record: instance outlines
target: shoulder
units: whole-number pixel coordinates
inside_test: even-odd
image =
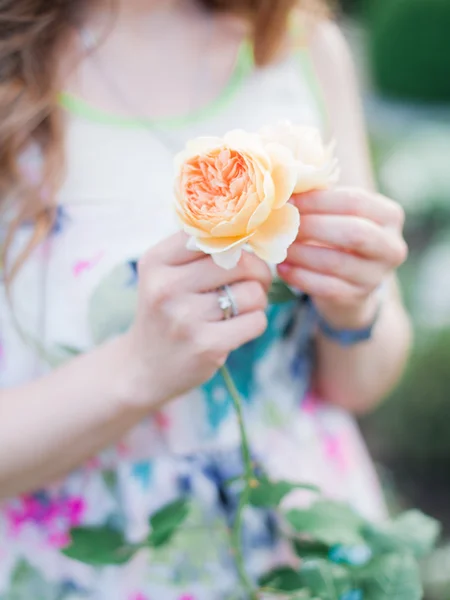
[[[338,97],[353,95],[359,96],[357,80],[354,63],[348,42],[338,25],[328,20],[323,20],[313,24],[309,30],[308,42],[315,67],[322,85],[327,90],[333,89],[333,97]]]
[[[349,47],[340,27],[334,21],[327,19],[317,20],[310,26],[308,38],[310,43],[312,44],[316,51],[322,53],[330,59],[337,60],[341,65],[351,63]]]
[[[329,118],[331,133],[336,138],[345,182],[351,185],[373,186],[373,180],[367,144],[365,121],[364,117],[358,78],[351,50],[345,37],[338,25],[331,21],[323,20],[313,24],[308,30],[308,43],[312,60],[324,98]]]

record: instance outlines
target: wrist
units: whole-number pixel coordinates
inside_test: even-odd
[[[346,330],[359,330],[368,327],[373,324],[379,311],[380,305],[380,295],[378,289],[362,301],[351,305],[344,305],[319,299],[314,299],[314,304],[316,309],[320,315],[329,325],[335,329]]]
[[[160,388],[156,380],[149,365],[144,365],[136,351],[136,345],[130,331],[111,341],[111,350],[114,355],[114,362],[112,368],[115,368],[117,392],[117,396],[120,404],[128,409],[137,410],[143,410],[150,412],[157,409],[164,402],[159,392]]]

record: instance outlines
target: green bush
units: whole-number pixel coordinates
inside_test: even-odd
[[[365,0],[367,4],[367,12],[370,35],[370,52],[375,82],[382,93],[399,98],[419,101],[440,102],[450,102],[450,0]]]
[[[404,378],[389,400],[368,421],[365,428],[374,446],[375,452],[384,463],[407,463],[432,469],[438,465],[440,469],[445,463],[450,473],[450,331],[446,330],[437,334],[433,334],[432,338],[422,342],[415,350]]]
[[[339,4],[345,12],[352,14],[357,13],[360,11],[363,4],[364,0],[340,0]]]

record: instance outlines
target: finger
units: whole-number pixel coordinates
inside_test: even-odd
[[[211,335],[217,348],[223,352],[228,353],[261,336],[265,331],[267,327],[267,317],[264,311],[253,311],[225,321],[221,321],[210,325],[211,329]]]
[[[268,291],[272,282],[272,274],[267,264],[263,261],[254,255],[244,252],[239,263],[234,269],[226,270],[216,265],[210,256],[207,261],[195,262],[185,266],[181,272],[176,275],[182,277],[187,290],[197,292],[206,292],[213,291],[225,285],[229,285],[241,281],[257,281]]]
[[[265,310],[268,303],[267,292],[260,282],[255,281],[239,282],[229,287],[238,315],[246,314],[250,312]],[[225,292],[215,292],[195,295],[195,303],[200,319],[215,322],[223,320],[223,312],[219,305],[219,301],[220,295]]]
[[[356,253],[367,258],[380,259],[390,264],[395,265],[401,264],[406,256],[406,244],[400,236],[392,231],[383,228],[371,221],[359,217],[336,215],[308,215],[303,217],[297,241],[314,241],[328,246],[332,246]]]
[[[205,253],[190,250],[187,246],[189,238],[184,232],[181,231],[165,239],[151,248],[140,260],[141,267],[149,263],[162,263],[168,265],[183,265],[205,258]]]
[[[366,291],[360,287],[333,276],[319,273],[302,268],[290,267],[284,264],[280,266],[280,273],[284,281],[290,285],[299,289],[310,296],[350,306],[366,295]]]
[[[284,264],[291,268],[299,267],[311,271],[334,276],[356,285],[369,289],[378,285],[383,279],[390,267],[379,261],[365,259],[343,251],[306,244],[295,243],[289,249],[287,258]]]
[[[404,211],[399,204],[379,194],[355,188],[340,188],[332,190],[312,192],[293,196],[292,201],[302,215],[313,214],[350,215],[368,219],[383,226],[391,226],[402,229],[405,217]]]

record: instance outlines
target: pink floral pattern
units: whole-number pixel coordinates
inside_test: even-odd
[[[19,537],[27,526],[36,526],[42,531],[48,544],[54,548],[63,548],[69,543],[68,530],[81,524],[85,510],[85,499],[81,497],[64,497],[53,499],[50,495],[42,494],[43,495],[25,496],[14,501],[7,506],[4,513],[8,524],[11,537]]]

